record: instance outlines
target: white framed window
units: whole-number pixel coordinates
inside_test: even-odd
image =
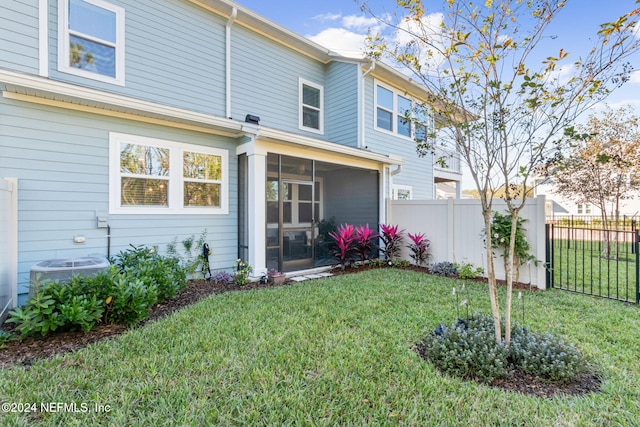
[[[392,187],[392,200],[412,200],[412,186],[405,185],[393,184]]]
[[[110,212],[132,214],[228,214],[228,151],[214,148],[119,133],[110,133],[110,156],[109,160],[110,182]]]
[[[299,80],[299,127],[300,129],[317,133],[323,133],[324,112],[323,97],[323,86],[311,82],[301,78]]]
[[[375,111],[374,126],[376,130],[393,134],[408,139],[425,139],[428,135],[429,130],[432,126],[432,117],[426,117],[419,106],[411,98],[391,87],[376,81],[374,97],[375,99]],[[411,120],[418,117],[422,123],[417,124]]]
[[[124,9],[101,0],[58,0],[58,8],[59,12],[58,21],[58,67],[59,71],[113,84],[124,85],[124,13]]]

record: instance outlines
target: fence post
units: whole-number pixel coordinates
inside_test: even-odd
[[[545,224],[545,273],[546,289],[553,287],[552,280],[551,271],[552,267],[551,250],[551,233],[553,228],[553,224]]]
[[[636,304],[640,304],[640,252],[638,251],[640,244],[640,231],[636,230],[635,233],[635,239],[634,246],[636,250],[635,253],[635,268],[636,290]]]

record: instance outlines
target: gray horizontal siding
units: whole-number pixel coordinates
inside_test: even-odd
[[[97,229],[96,213],[108,213],[109,188],[108,151],[110,131],[164,139],[190,144],[212,146],[229,150],[229,215],[110,215],[112,256],[134,245],[157,246],[162,253],[175,237],[180,241],[191,235],[198,237],[203,230],[209,231],[207,241],[213,250],[212,269],[231,269],[237,257],[237,160],[235,153],[235,141],[226,138],[92,114],[59,109],[0,98],[0,176],[18,178],[19,199],[18,210],[19,261],[18,266],[20,302],[24,302],[28,290],[29,272],[32,265],[45,259],[107,254],[106,229]],[[87,239],[83,244],[75,244],[72,238],[80,234]]]
[[[414,142],[405,138],[397,137],[384,132],[377,131],[374,127],[374,116],[375,112],[374,97],[374,80],[368,77],[365,81],[365,144],[374,152],[385,154],[393,154],[402,157],[404,164],[401,172],[393,177],[393,183],[412,186],[414,199],[428,200],[434,198],[433,187],[433,160],[431,154],[420,158],[416,151],[416,146]]]
[[[299,86],[299,77],[320,85],[325,86],[325,74],[324,65],[288,48],[282,46],[241,26],[237,25],[232,28],[232,58],[231,62],[232,74],[232,116],[237,119],[243,119],[247,113],[257,115],[261,118],[260,124],[266,126],[304,135],[324,138],[318,134],[298,130]]]
[[[57,1],[50,5],[50,74],[52,78],[168,105],[223,116],[225,104],[225,60],[224,19],[189,2],[177,0],[158,0],[153,2],[129,0],[110,0],[110,3],[125,8],[125,87],[113,85],[57,71]]]
[[[28,73],[37,73],[39,64],[38,53],[38,0],[12,0],[2,2],[0,33],[0,67]]]
[[[335,62],[328,65],[327,76],[326,99],[326,131],[328,139],[333,142],[355,147],[358,143],[358,65],[356,64]]]

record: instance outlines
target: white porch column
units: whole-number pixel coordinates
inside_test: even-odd
[[[267,154],[266,150],[262,150],[253,143],[242,145],[242,147],[250,148],[245,152],[248,158],[247,197],[247,210],[248,258],[247,262],[253,267],[253,276],[259,276],[266,271],[266,165],[266,158]]]

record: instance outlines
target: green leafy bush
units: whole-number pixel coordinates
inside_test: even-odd
[[[534,376],[544,381],[564,383],[569,382],[585,369],[586,363],[580,351],[572,345],[567,344],[561,339],[549,333],[537,334],[517,326],[512,329],[514,332],[509,347],[495,341],[493,318],[483,314],[474,314],[468,319],[460,319],[450,327],[441,324],[417,345],[418,352],[442,371],[455,376],[476,379],[487,382],[506,376],[515,369]]]
[[[178,239],[177,237],[167,245],[167,254],[170,258],[175,259],[186,272],[187,276],[194,277],[197,272],[199,267],[202,266],[201,270],[203,277],[207,269],[207,260],[203,252],[203,247],[206,242],[207,235],[207,231],[205,228],[197,240],[196,240],[194,235],[193,235],[182,240],[182,251],[178,247]]]
[[[101,322],[118,322],[126,324],[133,324],[147,317],[149,309],[156,303],[172,297],[187,284],[186,271],[180,264],[179,259],[160,256],[153,250],[143,246],[134,247],[117,255],[112,261],[115,265],[104,271],[88,277],[76,275],[67,283],[47,281],[38,281],[33,284],[33,295],[24,306],[12,310],[7,322],[17,324],[16,329],[23,337],[34,335],[39,333],[43,335],[58,330],[81,329],[87,332]]]
[[[128,275],[131,280],[140,280],[146,287],[155,286],[159,301],[174,297],[178,291],[186,287],[187,281],[187,272],[185,268],[181,266],[180,262],[177,258],[160,256],[155,250],[142,246],[136,247],[132,245],[132,249],[122,252],[115,256],[113,261],[122,273]]]
[[[429,269],[430,273],[436,275],[446,277],[456,277],[459,273],[458,269],[455,264],[447,261],[435,263],[431,265]]]
[[[537,335],[523,328],[517,328],[512,339],[510,349],[510,356],[513,363],[522,371],[547,381],[563,383],[571,381],[578,374],[584,370],[585,366],[581,352],[573,345],[565,343],[562,339],[548,333]]]
[[[68,302],[60,304],[58,308],[64,319],[68,324],[80,326],[81,329],[86,332],[92,329],[96,324],[100,322],[104,308],[98,301],[95,295],[73,295]]]
[[[454,264],[458,270],[458,274],[459,278],[465,280],[470,279],[474,279],[485,272],[482,267],[476,267],[471,263],[463,263],[461,264]]]
[[[145,319],[148,315],[148,311],[158,300],[158,294],[157,287],[153,284],[145,283],[141,280],[125,274],[121,274],[115,278],[111,292],[110,298],[107,298],[108,303],[107,320],[127,324],[133,324]]]
[[[492,324],[487,324],[470,319],[469,321],[460,320],[450,327],[441,324],[434,332],[426,337],[418,346],[420,353],[427,356],[430,361],[443,372],[459,377],[476,379],[488,383],[498,378],[507,377],[507,372],[509,351],[505,345],[496,343]]]
[[[49,332],[65,326],[65,320],[58,308],[59,303],[54,296],[58,291],[59,283],[46,280],[34,284],[35,290],[33,295],[24,306],[19,307],[9,312],[9,318],[5,321],[8,323],[17,323],[16,330],[20,333],[22,338],[39,333],[44,336]]]

